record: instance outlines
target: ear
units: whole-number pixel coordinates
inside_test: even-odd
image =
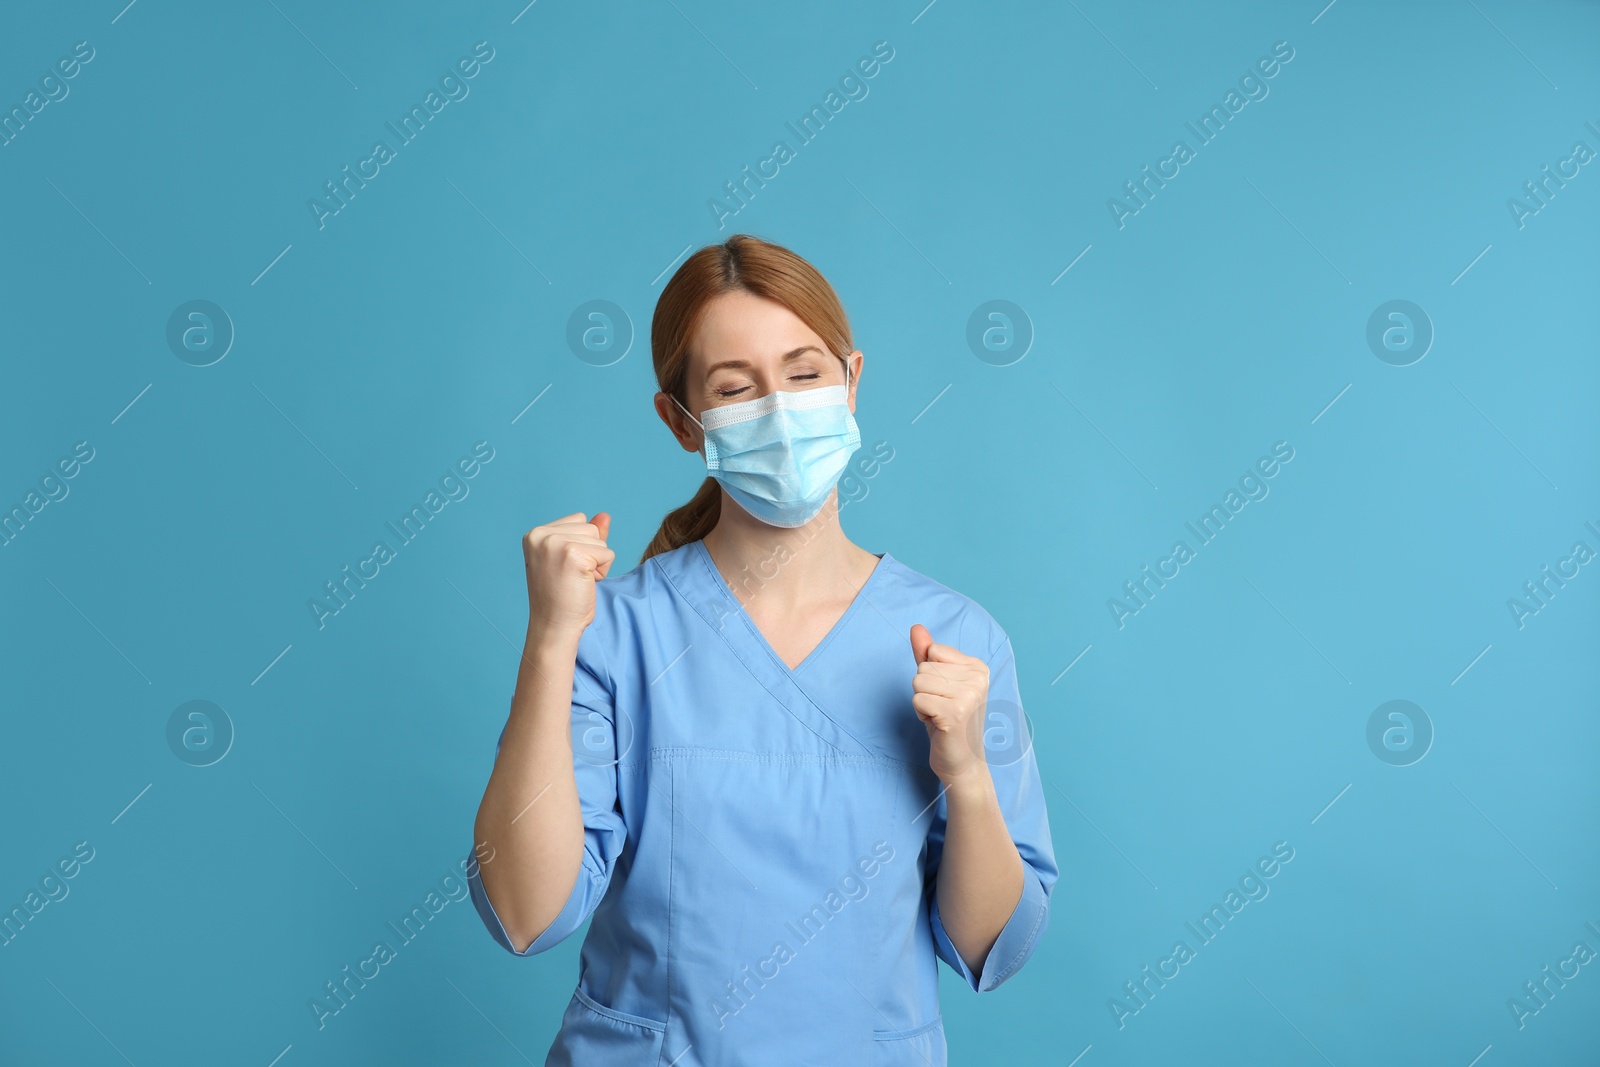
[[[658,391],[654,398],[654,405],[658,415],[671,431],[685,451],[697,453],[700,449],[699,429],[679,408],[673,398],[663,391]]]
[[[856,395],[864,360],[864,354],[858,348],[848,356],[846,361],[849,368],[850,381],[848,389],[847,400],[850,412],[854,414],[856,407]]]

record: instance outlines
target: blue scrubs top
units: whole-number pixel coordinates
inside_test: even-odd
[[[1002,628],[978,604],[884,554],[843,617],[798,667],[791,670],[763,638],[698,540],[598,582],[596,616],[578,643],[572,702],[573,757],[586,835],[582,869],[562,912],[520,956],[549,950],[593,916],[581,950],[579,979],[546,1063],[560,1065],[944,1065],[947,1053],[937,994],[937,959],[942,959],[975,991],[993,990],[1024,965],[1047,927],[1049,897],[1057,875],[1042,785],[1020,701],[1012,645]],[[940,783],[928,766],[929,738],[911,703],[916,666],[908,632],[919,621],[941,642],[987,661],[991,672],[984,747],[1004,819],[1024,863],[1024,892],[978,974],[961,959],[939,918],[935,888],[947,814]],[[476,861],[468,853],[469,883],[475,906],[495,941],[516,952],[483,888]],[[737,584],[755,591],[762,579],[753,573]]]

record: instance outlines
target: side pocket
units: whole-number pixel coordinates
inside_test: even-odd
[[[625,1013],[601,1004],[579,988],[575,990],[562,1019],[560,1030],[550,1053],[547,1067],[579,1067],[596,1064],[653,1064],[661,1054],[665,1033],[665,1022]]]
[[[936,1016],[932,1021],[907,1030],[873,1030],[877,1054],[872,1063],[886,1067],[899,1067],[904,1064],[919,1067],[944,1067],[948,1060],[948,1054],[941,1016]]]
[[[606,1019],[628,1026],[637,1027],[657,1033],[665,1033],[665,1023],[626,1013],[604,1006],[586,994],[580,988],[575,990],[575,998],[594,1013]]]

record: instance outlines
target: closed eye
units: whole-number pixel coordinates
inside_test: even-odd
[[[736,396],[748,390],[751,386],[742,386],[732,389],[716,390],[718,396],[728,398]],[[790,380],[801,381],[814,380],[820,378],[820,373],[816,372],[792,375]]]

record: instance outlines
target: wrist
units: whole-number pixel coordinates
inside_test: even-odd
[[[966,801],[987,802],[995,797],[995,788],[987,763],[980,762],[973,767],[943,782],[948,804],[954,804]]]
[[[524,656],[537,662],[548,660],[564,660],[569,662],[575,659],[583,629],[572,630],[530,623],[525,639]]]

